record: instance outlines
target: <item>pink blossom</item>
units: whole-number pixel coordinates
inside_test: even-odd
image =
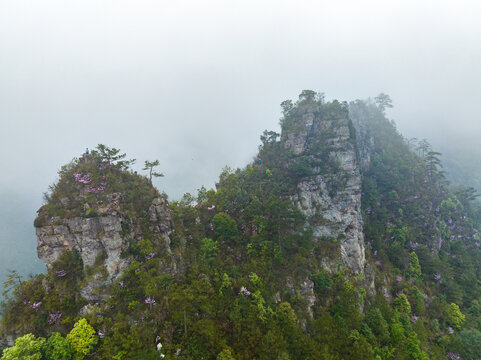
[[[246,287],[242,286],[240,290],[240,294],[241,294],[245,296],[249,296],[251,295],[250,291],[248,291]]]
[[[61,312],[58,312],[54,313],[50,313],[49,316],[49,324],[57,324],[60,320],[61,316],[62,318],[62,314]]]
[[[402,277],[401,276],[397,276],[396,279],[397,282],[401,282],[402,281]]]
[[[89,184],[91,182],[90,175],[89,173],[84,175],[83,175],[79,173],[75,173],[74,176],[75,180],[81,183],[85,184]]]
[[[59,277],[63,277],[67,275],[67,272],[64,270],[60,270],[56,271],[57,276]]]
[[[461,360],[461,356],[459,354],[451,352],[448,352],[447,355],[449,359],[450,360]]]
[[[208,210],[212,210],[215,209],[215,205],[211,205],[213,206],[207,208]]]
[[[36,312],[42,303],[40,300],[39,302],[33,303],[31,306],[31,308],[35,310]]]
[[[149,297],[143,301],[146,302],[144,303],[151,305],[151,306],[156,304],[156,301],[153,299]]]
[[[106,184],[104,183],[103,183],[96,187],[92,187],[87,190],[90,193],[95,193],[95,194],[99,193],[104,192],[106,188]]]

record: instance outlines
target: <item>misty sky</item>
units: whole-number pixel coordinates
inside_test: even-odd
[[[144,160],[159,159],[165,177],[155,182],[173,200],[204,185],[211,188],[223,166],[244,166],[255,154],[263,129],[279,130],[280,104],[284,99],[295,99],[302,89],[326,92],[327,99],[351,100],[376,96],[380,92],[388,93],[396,106],[388,112],[404,135],[428,138],[436,147],[478,151],[477,141],[481,130],[479,105],[481,101],[481,4],[475,1],[197,1],[1,0],[0,5],[0,137],[0,253],[11,248],[10,243],[23,242],[33,260],[35,252],[35,241],[32,223],[44,192],[55,179],[59,167],[99,143],[119,148],[138,160],[136,167],[139,171]],[[16,252],[11,259],[18,259],[22,253]]]

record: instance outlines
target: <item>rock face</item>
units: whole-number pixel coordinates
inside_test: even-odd
[[[110,284],[129,264],[131,259],[122,255],[128,248],[132,240],[142,239],[142,232],[139,227],[134,224],[131,218],[127,217],[121,210],[119,204],[121,197],[120,193],[105,195],[103,200],[96,207],[96,212],[98,216],[92,217],[79,216],[62,218],[58,217],[49,218],[44,226],[36,228],[38,256],[49,268],[65,250],[78,251],[85,266],[89,267],[104,266],[107,273],[106,277],[99,274],[88,280],[81,294],[89,301],[100,301],[103,296],[96,296],[95,287],[100,287]],[[172,228],[172,217],[164,198],[154,198],[148,212],[151,231],[164,241],[167,251],[170,252],[170,242],[169,235]]]
[[[306,216],[308,224],[312,227],[314,237],[319,240],[326,239],[338,241],[340,256],[343,264],[355,273],[363,273],[365,262],[363,227],[361,212],[361,195],[362,181],[355,139],[355,131],[349,119],[347,109],[342,105],[338,103],[327,107],[310,104],[301,105],[296,109],[298,121],[294,129],[283,128],[281,140],[285,148],[291,152],[291,168],[303,168],[298,164],[308,163],[311,171],[299,173],[296,192],[292,199]],[[331,264],[324,262],[328,268],[333,268],[337,260],[333,259]]]
[[[107,268],[110,275],[115,277],[125,266],[125,260],[120,258],[121,252],[126,249],[127,245],[121,234],[122,228],[122,217],[118,216],[107,215],[105,216],[90,218],[85,218],[79,217],[62,219],[55,217],[51,218],[46,226],[41,227],[36,230],[38,241],[37,249],[39,258],[49,266],[52,263],[66,250],[79,251],[84,265],[90,266],[94,266],[98,256],[105,255]]]
[[[150,225],[149,229],[153,232],[160,235],[164,241],[167,250],[170,255],[171,252],[169,235],[173,227],[172,222],[172,214],[165,199],[163,198],[155,198],[152,203],[148,211]]]

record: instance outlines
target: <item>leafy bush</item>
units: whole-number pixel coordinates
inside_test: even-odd
[[[67,336],[66,338],[71,346],[75,350],[74,357],[75,360],[82,359],[92,351],[94,345],[98,342],[98,338],[96,334],[94,329],[88,323],[86,319],[81,319],[75,323],[74,327]]]
[[[46,358],[50,360],[70,360],[75,352],[70,345],[69,341],[61,336],[58,332],[54,332],[49,338],[45,345],[45,350],[44,350]]]
[[[212,221],[214,228],[214,232],[217,238],[220,240],[232,239],[236,237],[238,233],[236,221],[231,217],[227,214],[223,213],[218,213],[213,217]]]
[[[13,347],[8,348],[4,350],[2,355],[1,360],[19,360],[23,359],[34,360],[41,360],[43,356],[42,353],[42,349],[45,343],[45,338],[37,338],[32,334],[27,334],[23,336],[18,338],[17,338]]]
[[[209,238],[205,238],[203,239],[202,240],[202,245],[200,251],[201,255],[208,260],[212,260],[214,258],[218,255],[218,252],[219,246],[217,242]]]

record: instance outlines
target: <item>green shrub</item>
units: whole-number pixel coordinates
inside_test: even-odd
[[[211,260],[217,256],[218,254],[219,245],[218,242],[213,240],[209,238],[204,238],[203,240],[202,238],[202,243],[200,251],[202,256],[208,260]]]
[[[228,214],[222,213],[217,213],[213,218],[212,222],[214,226],[214,232],[216,236],[219,240],[224,240],[234,238],[238,235],[237,224],[235,220],[231,218]]]

